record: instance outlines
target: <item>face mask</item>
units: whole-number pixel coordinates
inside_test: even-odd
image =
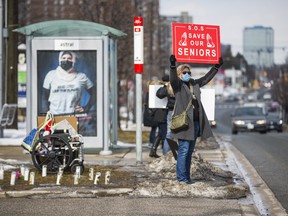
[[[67,71],[72,68],[73,62],[65,60],[66,61],[61,61],[60,64],[61,68],[66,71]]]
[[[191,78],[191,74],[190,76],[187,72],[186,74],[182,74],[181,80],[185,82],[188,82]]]

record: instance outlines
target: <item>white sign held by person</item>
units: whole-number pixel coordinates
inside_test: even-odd
[[[201,100],[202,104],[207,116],[208,120],[214,120],[215,116],[215,90],[213,89],[201,89]]]
[[[161,87],[163,87],[163,85],[149,85],[149,108],[166,108],[167,104],[167,97],[166,97],[162,99],[158,98],[156,95],[157,90]]]
[[[202,104],[207,116],[208,120],[214,120],[215,118],[215,90],[213,89],[209,89],[203,88],[205,89],[201,89],[201,100]],[[167,104],[167,97],[166,97],[163,99],[158,98],[156,95],[157,90],[164,85],[149,85],[149,108],[166,108]]]

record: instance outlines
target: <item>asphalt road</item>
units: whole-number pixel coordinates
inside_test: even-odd
[[[58,216],[71,215],[75,216],[94,215],[101,215],[142,216],[157,215],[161,216],[168,215],[185,215],[190,216],[195,215],[199,216],[203,215],[208,216],[229,216],[233,215],[238,216],[242,215],[242,211],[239,208],[239,204],[237,200],[229,200],[225,199],[223,200],[196,198],[181,198],[177,197],[173,198],[135,198],[126,196],[124,197],[101,197],[101,199],[93,198],[83,198],[85,199],[77,198],[62,198],[58,199],[54,198],[48,199],[28,199],[16,198],[11,201],[11,199],[1,199],[0,206],[0,215],[19,215],[23,216],[40,215],[51,215]]]
[[[284,133],[270,132],[266,134],[254,133],[238,133],[238,135],[231,135],[231,129],[230,116],[233,111],[238,105],[237,103],[224,103],[216,105],[216,113],[217,127],[214,132],[225,134],[230,134],[232,137],[232,143],[249,161],[274,194],[283,207],[288,211],[288,159],[287,155],[288,151],[288,133]]]

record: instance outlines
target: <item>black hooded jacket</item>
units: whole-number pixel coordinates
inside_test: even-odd
[[[162,86],[164,87],[159,88],[157,92],[156,91],[156,96],[161,99],[165,98],[166,96],[168,99],[167,106],[168,110],[172,110],[174,109],[175,101],[175,97],[168,94],[168,90],[167,87],[168,89],[167,85]]]

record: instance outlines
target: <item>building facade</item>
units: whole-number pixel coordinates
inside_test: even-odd
[[[261,68],[270,67],[274,65],[274,32],[273,28],[269,27],[257,26],[253,26],[255,27],[245,27],[244,31],[243,32],[243,54],[249,65],[254,65],[259,68]]]

